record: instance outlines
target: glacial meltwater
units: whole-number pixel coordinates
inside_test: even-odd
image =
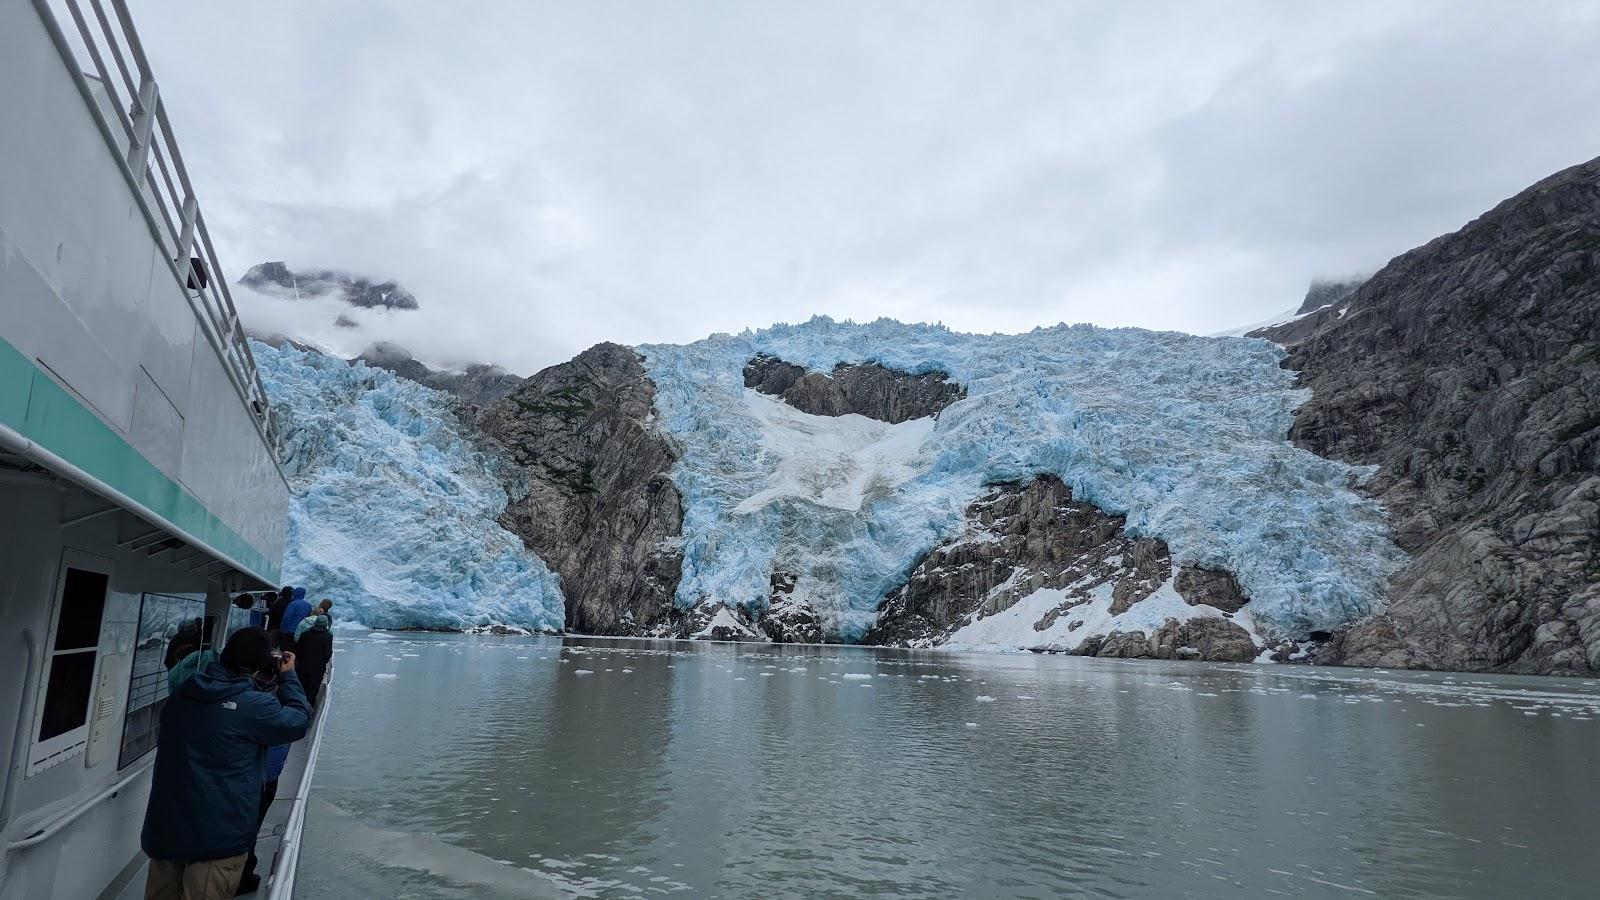
[[[314,784],[297,887],[305,897],[1068,897],[1576,897],[1600,892],[1600,685],[1594,681],[875,649],[421,634],[340,633],[331,712]]]

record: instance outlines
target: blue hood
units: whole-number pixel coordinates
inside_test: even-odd
[[[199,668],[192,677],[182,683],[180,693],[187,698],[206,703],[215,703],[232,698],[246,691],[256,689],[253,680],[249,675],[234,674],[214,658]]]
[[[301,600],[305,598],[307,592],[305,587],[296,587],[293,593],[292,600]]]

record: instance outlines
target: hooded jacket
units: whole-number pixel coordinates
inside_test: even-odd
[[[331,629],[331,623],[328,616],[320,614],[313,614],[305,617],[297,626],[294,633],[296,641],[300,640],[306,632],[316,629],[325,631]]]
[[[168,689],[169,696],[174,695],[178,692],[182,684],[194,675],[207,664],[218,659],[218,655],[214,650],[206,649],[188,654],[175,664],[168,672]]]
[[[293,635],[297,627],[304,618],[312,612],[312,604],[305,599],[305,588],[296,588],[291,603],[285,608],[280,625],[280,631]]]
[[[267,610],[266,625],[269,632],[275,632],[280,630],[281,622],[284,612],[289,604],[293,599],[294,589],[290,588],[285,592],[281,592],[269,602]]]
[[[152,785],[141,841],[143,850],[153,859],[187,862],[221,859],[249,852],[255,842],[259,801],[271,746],[290,743],[306,736],[311,713],[297,676],[291,671],[282,674],[275,694],[257,689],[250,675],[237,675],[213,660],[183,682],[162,710]]]

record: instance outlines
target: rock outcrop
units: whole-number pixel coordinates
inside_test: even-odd
[[[1366,279],[1332,280],[1315,279],[1311,283],[1301,304],[1296,310],[1296,314],[1305,314],[1329,307],[1337,308],[1363,284]]]
[[[560,575],[569,631],[598,634],[642,634],[671,625],[675,615],[672,602],[683,564],[677,545],[683,519],[680,497],[668,474],[676,458],[671,443],[650,424],[655,388],[633,349],[602,342],[568,362],[539,371],[480,417],[481,429],[504,448],[504,454],[520,466],[528,486],[527,494],[509,503],[500,521]]]
[[[821,643],[824,638],[821,618],[815,608],[803,599],[794,596],[794,590],[798,583],[798,575],[787,572],[774,572],[771,578],[771,592],[769,604],[760,616],[760,627],[772,641],[780,643]]]
[[[756,355],[746,365],[743,373],[746,387],[781,398],[791,406],[809,414],[831,416],[858,414],[893,424],[934,415],[965,396],[965,389],[940,372],[914,374],[884,367],[878,363],[839,364],[829,373],[813,372],[770,355]]]
[[[404,348],[389,342],[379,342],[366,350],[356,358],[368,365],[384,369],[428,387],[455,395],[478,409],[486,409],[515,390],[525,380],[497,366],[482,364],[469,365],[463,372],[435,370],[417,360]]]
[[[1044,611],[1032,627],[1038,633],[1053,628],[1063,616],[1109,592],[1108,615],[1120,617],[1169,582],[1190,606],[1210,606],[1227,615],[1236,612],[1248,602],[1231,574],[1192,567],[1174,567],[1164,541],[1127,535],[1123,519],[1073,498],[1070,488],[1055,476],[1041,475],[1027,483],[998,484],[966,510],[968,529],[959,539],[935,548],[920,561],[904,585],[886,596],[865,642],[905,646],[938,646],[967,624],[1004,611],[1043,588],[1062,591],[1060,601]],[[1253,659],[1257,650],[1248,631],[1210,612],[1203,621],[1170,619],[1154,636],[1132,630],[1074,636],[1076,654],[1135,658]]]
[[[332,270],[292,271],[281,260],[254,265],[239,280],[239,284],[264,293],[293,298],[316,297],[336,294],[355,307],[413,310],[420,308],[415,296],[393,280],[374,281],[366,277]]]
[[[1175,578],[1175,589],[1191,605],[1207,605],[1226,612],[1237,612],[1249,601],[1232,573],[1196,567],[1180,567]]]
[[[1150,639],[1150,656],[1159,659],[1180,659],[1213,662],[1250,662],[1260,653],[1249,633],[1239,625],[1225,618],[1202,617],[1184,620],[1168,619]]]
[[[1600,671],[1600,159],[1558,172],[1460,229],[1396,258],[1353,293],[1345,304],[1257,334],[1283,343],[1312,398],[1297,414],[1290,436],[1297,445],[1335,459],[1378,467],[1365,489],[1385,503],[1398,542],[1413,558],[1392,580],[1384,614],[1337,633],[1317,657],[1329,663],[1592,676]]]

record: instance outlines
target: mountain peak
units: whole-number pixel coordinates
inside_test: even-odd
[[[252,266],[239,280],[239,284],[264,293],[296,299],[337,295],[355,307],[414,310],[419,307],[414,295],[394,280],[376,281],[367,277],[335,270],[292,271],[283,261],[269,261]]]

